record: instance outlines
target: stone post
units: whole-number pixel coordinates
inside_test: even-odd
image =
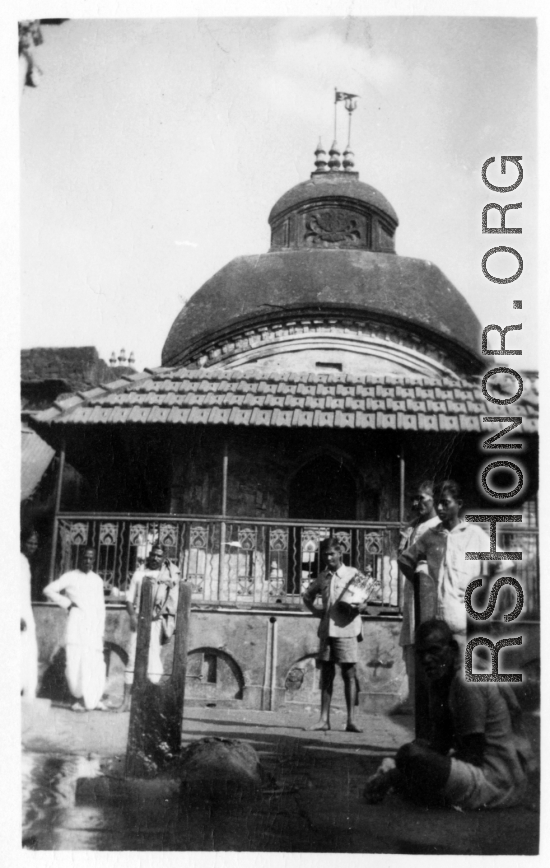
[[[178,604],[174,637],[174,651],[171,677],[163,683],[157,684],[150,682],[147,675],[152,613],[156,580],[146,577],[143,583],[138,626],[136,656],[125,770],[127,777],[147,777],[154,774],[178,754],[181,748],[181,734],[183,714],[191,599],[192,588],[181,579],[179,583]]]
[[[433,579],[423,572],[415,574],[413,582],[414,586],[414,605],[415,629],[422,623],[436,616],[436,591]],[[419,659],[416,654],[415,659],[415,737],[428,739],[430,735],[429,718],[429,702],[428,683]]]

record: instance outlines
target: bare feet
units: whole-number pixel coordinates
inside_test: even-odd
[[[360,728],[355,724],[351,722],[348,722],[345,731],[348,732],[357,733],[361,733],[364,731]]]
[[[395,767],[395,761],[390,758],[385,758],[376,773],[367,779],[366,785],[363,794],[363,798],[370,804],[376,804],[382,801],[386,795],[394,786],[398,782],[399,774]]]
[[[331,728],[330,723],[323,721],[319,721],[318,723],[310,727],[305,727],[306,731],[329,731]]]
[[[390,774],[378,773],[368,779],[363,792],[363,799],[369,804],[378,804],[383,800],[391,788],[392,782]]]

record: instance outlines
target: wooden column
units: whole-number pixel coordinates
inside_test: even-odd
[[[55,563],[56,557],[58,530],[58,515],[60,508],[62,491],[62,487],[65,458],[65,441],[63,441],[59,454],[59,459],[55,494],[54,515],[52,529],[52,537],[50,561],[49,572],[49,582],[51,583],[54,579]]]
[[[220,547],[219,562],[218,585],[217,602],[221,601],[226,593],[227,585],[226,577],[227,573],[226,568],[226,522],[222,520],[220,527]],[[228,476],[228,447],[227,440],[225,440],[223,449],[222,470],[222,495],[221,514],[223,520],[227,513],[227,498]]]
[[[429,686],[420,661],[415,652],[415,695],[414,699],[415,709],[415,732],[416,738],[429,739],[431,734],[429,720]],[[435,586],[431,577],[421,572],[414,575],[414,609],[415,629],[423,622],[435,616],[436,604]]]
[[[405,454],[404,445],[401,443],[399,458],[399,520],[402,525],[405,521],[405,472],[406,468],[405,461]]]
[[[401,442],[399,456],[399,523],[403,526],[405,522],[405,473],[406,469],[405,462],[405,452],[403,443]],[[398,589],[398,605],[401,610],[403,600],[403,578],[399,570]]]

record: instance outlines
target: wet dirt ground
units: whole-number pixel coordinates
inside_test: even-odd
[[[23,710],[24,848],[36,850],[245,851],[430,854],[536,854],[539,824],[537,782],[534,778],[525,805],[517,809],[466,813],[453,810],[416,807],[391,794],[382,805],[367,805],[360,798],[365,781],[383,759],[412,737],[412,718],[361,714],[358,721],[365,732],[359,735],[344,733],[345,716],[337,709],[333,715],[333,729],[327,733],[304,731],[317,719],[316,709],[287,706],[276,712],[243,711],[221,707],[185,707],[182,746],[206,736],[242,739],[255,747],[266,773],[266,784],[258,797],[248,801],[229,799],[216,806],[182,804],[178,797],[178,782],[164,777],[121,785],[129,715],[94,712],[78,715],[67,709],[40,702]],[[101,777],[103,796],[99,799],[97,786],[80,786],[77,800],[77,779]],[[532,739],[538,744],[538,717],[530,715],[527,722]]]

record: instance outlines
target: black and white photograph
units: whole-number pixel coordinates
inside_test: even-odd
[[[540,801],[539,349],[538,247],[541,20],[535,7],[507,4],[371,4],[251,8],[217,5],[45,3],[11,3],[11,86],[16,89],[17,160],[12,167],[19,215],[14,294],[19,309],[13,380],[21,379],[15,446],[5,454],[19,489],[9,553],[20,588],[20,637],[12,649],[19,766],[10,802],[22,802],[17,839],[21,860],[40,850],[157,854],[186,853],[195,865],[248,853],[318,865],[319,854],[400,856],[538,856]]]

